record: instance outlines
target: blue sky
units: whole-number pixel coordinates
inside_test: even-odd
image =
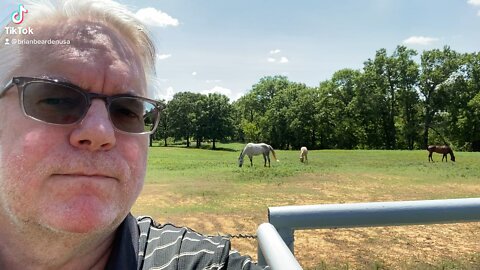
[[[285,75],[292,81],[304,83],[309,86],[318,86],[321,81],[331,78],[334,72],[343,68],[361,69],[365,60],[373,57],[378,49],[385,48],[390,55],[397,45],[405,45],[419,52],[448,45],[457,52],[478,52],[480,43],[480,0],[317,0],[292,1],[280,0],[139,0],[119,0],[119,2],[128,5],[149,27],[154,35],[157,46],[157,70],[160,86],[157,97],[169,100],[175,92],[186,91],[203,93],[218,92],[226,95],[232,100],[239,98],[264,76]],[[1,0],[0,10],[2,18],[9,15],[12,4],[20,1]]]

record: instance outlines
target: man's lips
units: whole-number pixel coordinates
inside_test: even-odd
[[[70,177],[89,178],[108,178],[117,180],[117,177],[114,176],[110,174],[98,173],[89,173],[77,172],[74,172],[70,173],[57,173],[53,174],[53,176]]]

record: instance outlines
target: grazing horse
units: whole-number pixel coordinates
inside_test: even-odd
[[[264,143],[257,143],[259,144],[252,143],[248,143],[240,154],[238,161],[239,165],[239,167],[242,167],[245,154],[249,157],[251,164],[253,167],[253,163],[252,159],[254,155],[258,155],[262,154],[264,158],[264,165],[266,168],[266,163],[268,159],[268,167],[270,167],[270,157],[269,155],[271,151],[273,155],[273,156],[277,162],[279,161],[276,157],[274,149],[269,145]]]
[[[447,154],[450,154],[451,160],[451,161],[455,162],[455,157],[451,148],[447,145],[429,145],[427,149],[429,153],[428,160],[429,158],[429,162],[432,161],[433,163],[432,153],[434,152],[438,153],[443,154],[442,161],[442,163],[444,159],[448,162]]]
[[[304,163],[302,162],[308,163],[308,151],[307,147],[301,147],[300,152],[300,157],[299,157],[301,162]]]

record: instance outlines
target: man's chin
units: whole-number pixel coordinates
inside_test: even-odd
[[[64,207],[55,211],[49,211],[48,215],[44,221],[51,229],[59,231],[75,233],[90,233],[99,232],[115,228],[123,219],[118,210],[111,207],[106,207],[106,206],[93,203],[84,203],[82,204],[75,204]]]

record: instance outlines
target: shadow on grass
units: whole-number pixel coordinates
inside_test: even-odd
[[[169,144],[166,146],[165,146],[162,144],[154,143],[152,147],[167,147],[174,148],[193,149],[201,149],[206,150],[221,151],[232,152],[236,152],[240,151],[235,149],[222,147],[217,147],[214,149],[213,150],[211,145],[203,145],[199,147],[196,147],[195,145],[188,147],[184,144]]]

